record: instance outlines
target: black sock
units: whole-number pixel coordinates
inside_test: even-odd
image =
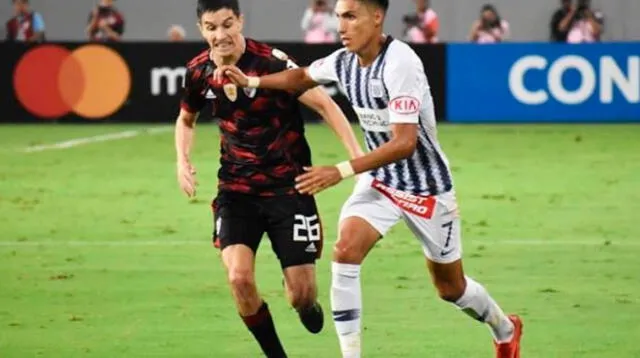
[[[261,306],[254,315],[242,317],[245,324],[254,336],[257,341],[268,358],[286,358],[286,354],[276,332],[275,327],[266,302],[263,302]]]

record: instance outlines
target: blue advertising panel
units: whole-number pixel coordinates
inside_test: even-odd
[[[605,122],[640,121],[640,43],[620,43],[576,45],[531,43],[490,45],[458,44],[448,46],[447,71],[447,111],[449,120],[453,122]]]

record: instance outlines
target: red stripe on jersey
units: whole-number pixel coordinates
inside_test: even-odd
[[[199,54],[195,57],[187,64],[187,68],[192,68],[197,66],[209,60],[209,50],[205,50]]]
[[[247,39],[247,50],[252,53],[259,56],[268,58],[271,57],[272,49],[269,45],[262,43],[257,42],[253,40]]]

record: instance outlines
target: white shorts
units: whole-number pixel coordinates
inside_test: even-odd
[[[454,191],[435,196],[419,196],[403,192],[387,187],[367,174],[362,174],[359,179],[352,194],[343,206],[340,216],[340,221],[350,217],[359,217],[365,220],[371,225],[383,236],[402,218],[409,228],[421,243],[424,253],[429,260],[439,263],[451,263],[461,258],[462,253],[460,229],[460,220]]]

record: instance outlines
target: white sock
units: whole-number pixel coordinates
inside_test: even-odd
[[[333,318],[339,340],[343,358],[360,358],[361,354],[361,315],[362,305],[360,279],[360,265],[344,264],[332,262],[332,271],[331,303]]]
[[[454,304],[471,317],[488,325],[496,342],[501,343],[508,342],[512,339],[514,328],[513,324],[498,305],[489,295],[484,287],[469,277],[466,277],[466,288],[463,296]]]

